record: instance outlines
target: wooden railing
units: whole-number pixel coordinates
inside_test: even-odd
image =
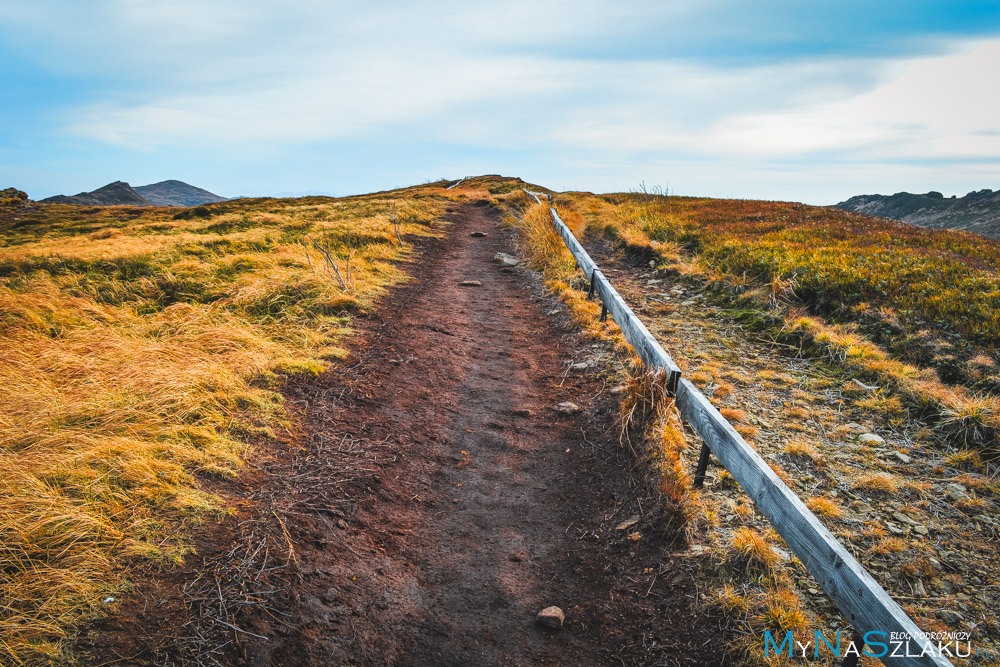
[[[549,207],[556,229],[591,284],[591,292],[597,295],[649,370],[667,369],[668,390],[675,396],[675,404],[682,417],[702,439],[703,445],[695,477],[696,486],[701,485],[711,453],[717,457],[853,626],[856,651],[861,652],[866,633],[873,633],[871,640],[891,647],[890,638],[911,638],[906,655],[879,657],[886,664],[947,666],[951,664],[889,595],[842,545],[719,412],[696,386],[681,377],[681,370],[605,278],[595,263],[560,218],[554,206]],[[539,194],[524,190],[541,205]],[[856,664],[857,660],[848,657],[843,664]]]

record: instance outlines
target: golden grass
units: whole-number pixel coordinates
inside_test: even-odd
[[[741,569],[768,572],[772,571],[778,564],[779,557],[771,548],[764,537],[752,529],[745,527],[735,529],[730,539],[727,562]]]
[[[898,492],[900,487],[898,480],[890,475],[882,473],[867,473],[854,480],[854,488],[882,494],[893,494]]]
[[[843,511],[836,502],[832,498],[825,496],[819,496],[807,499],[805,503],[808,508],[815,514],[832,518],[838,518],[843,516]]]
[[[802,608],[802,601],[796,592],[787,588],[775,588],[770,590],[764,595],[763,608],[754,618],[757,624],[764,630],[769,630],[777,636],[781,636],[787,631],[798,633],[806,630],[807,618]]]
[[[600,196],[578,195],[560,197],[562,208],[591,210],[590,225],[629,254],[655,257],[658,268],[698,278],[711,286],[771,308],[785,320],[781,336],[798,346],[819,349],[866,380],[899,395],[864,398],[865,390],[852,382],[844,386],[845,393],[859,395],[866,408],[887,412],[891,423],[906,419],[908,407],[935,421],[940,433],[954,444],[1000,450],[1000,368],[994,350],[1000,339],[1000,312],[994,307],[995,295],[1000,292],[1000,244],[971,234],[909,227],[827,208],[815,208],[786,203],[675,197],[635,193]],[[896,331],[888,353],[866,337],[862,330],[879,331],[879,322]],[[759,379],[769,383],[795,384],[792,376],[767,372]],[[944,383],[934,369],[940,367],[951,377]],[[819,316],[838,322],[831,325]]]
[[[873,548],[875,552],[883,555],[893,553],[897,553],[905,551],[909,548],[909,544],[903,539],[895,537],[883,537]]]
[[[747,416],[745,411],[741,409],[731,408],[720,408],[719,411],[722,416],[731,422],[743,422],[746,420]]]
[[[403,235],[428,235],[439,205],[433,199],[415,199],[414,191],[345,199],[243,200],[204,207],[205,216],[175,209],[88,208],[60,205],[40,206],[19,226],[6,232],[0,252],[0,386],[0,556],[0,663],[34,663],[66,658],[64,639],[78,620],[100,610],[102,597],[122,585],[123,568],[140,561],[179,562],[190,550],[187,533],[210,512],[226,512],[217,499],[200,488],[195,475],[234,476],[255,437],[267,437],[286,420],[281,397],[275,390],[276,373],[317,373],[345,351],[336,345],[348,331],[350,312],[370,306],[386,285],[406,278],[398,264],[410,251],[396,242],[390,217],[397,216]],[[329,249],[349,288],[339,286],[316,249],[300,243],[308,238]]]
[[[711,397],[722,400],[731,395],[735,388],[731,383],[724,381],[718,383]]]
[[[793,457],[801,459],[807,459],[811,462],[817,464],[822,463],[822,456],[815,446],[802,441],[790,441],[785,445],[784,452]]]

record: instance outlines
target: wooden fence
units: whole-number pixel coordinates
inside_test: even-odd
[[[717,457],[853,626],[857,651],[861,650],[865,633],[872,633],[871,640],[887,647],[870,651],[874,655],[888,651],[881,659],[885,664],[946,666],[951,664],[889,595],[842,545],[719,412],[696,386],[681,377],[681,370],[605,278],[595,263],[559,217],[555,207],[550,205],[550,212],[555,226],[580,268],[591,281],[591,292],[597,295],[649,370],[667,369],[668,389],[673,393],[677,410],[704,442],[695,481],[703,480],[710,453]],[[894,656],[893,638],[912,638],[904,655]],[[541,205],[539,194],[524,190]],[[844,664],[857,664],[848,656]]]

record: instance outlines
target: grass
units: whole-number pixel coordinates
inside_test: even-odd
[[[893,476],[883,473],[867,473],[858,477],[854,482],[854,488],[878,494],[883,494],[888,495],[897,493],[900,487],[899,482]]]
[[[807,460],[817,465],[822,463],[822,456],[815,446],[802,441],[790,441],[785,445],[784,452],[794,458],[802,460]]]
[[[687,321],[663,314],[640,297],[650,327],[698,362],[687,376],[707,391],[743,435],[758,438],[773,471],[792,488],[800,490],[808,507],[862,555],[897,565],[910,545],[864,513],[884,514],[887,501],[903,493],[914,508],[925,507],[935,492],[933,482],[879,472],[886,460],[895,472],[896,458],[886,458],[884,447],[864,451],[864,469],[839,463],[846,450],[819,451],[825,440],[849,441],[857,429],[830,418],[831,405],[849,407],[871,428],[876,415],[896,432],[908,432],[923,445],[937,442],[947,452],[935,472],[977,470],[997,443],[996,350],[989,338],[947,318],[929,319],[933,304],[902,309],[904,296],[886,288],[885,293],[842,294],[839,275],[823,277],[824,265],[806,250],[827,247],[830,236],[837,236],[840,212],[807,209],[805,228],[795,220],[743,219],[732,215],[751,203],[711,201],[700,211],[671,206],[677,198],[567,193],[556,196],[556,205],[577,236],[602,251],[602,241],[643,268],[631,274],[649,280],[651,292],[668,289],[654,284],[679,285],[678,301],[694,288],[707,315]],[[759,640],[761,628],[795,626],[800,608],[782,596],[808,581],[795,558],[778,568],[787,548],[775,552],[780,541],[749,508],[732,502],[735,483],[726,471],[718,471],[708,490],[688,495],[689,538],[714,543],[719,560],[701,564],[704,572],[719,578],[719,606],[741,626],[749,643],[731,643],[752,665],[758,662],[750,644]],[[872,253],[889,266],[909,253],[972,268],[993,280],[996,265],[988,265],[985,251],[972,244],[949,246],[948,232],[913,231],[879,248],[865,232],[841,234],[835,253],[856,245],[859,253]],[[724,313],[750,335],[814,357],[827,356],[816,378],[792,363],[764,369],[726,368],[728,346],[713,325]],[[763,230],[746,233],[746,227],[767,221],[777,230],[801,226],[803,239],[789,254],[803,261],[788,273],[771,271],[783,261],[780,242],[768,263],[735,271],[711,251],[730,241],[750,255],[760,249]],[[974,491],[953,506],[952,515],[989,515],[987,494]],[[567,255],[560,281],[574,292],[585,286]],[[966,284],[970,299],[962,305],[973,319],[983,313],[981,294]],[[837,612],[809,600],[809,612],[838,618]],[[749,409],[776,424],[775,412],[787,417],[777,429],[743,411]],[[948,275],[931,273],[926,279],[946,287],[959,269]],[[933,461],[935,454],[916,446],[903,452]],[[878,274],[862,261],[857,269],[862,281]],[[701,345],[688,345],[685,336],[697,329]],[[926,625],[929,612],[923,606],[916,616]],[[782,411],[771,393],[785,393]],[[548,217],[541,214],[537,222],[550,229]],[[771,411],[756,408],[769,397]],[[935,293],[929,289],[922,297],[931,301]],[[930,590],[940,588],[935,581],[926,582]],[[915,509],[918,521],[929,522]],[[720,213],[714,221],[706,211]]]
[[[730,539],[730,550],[726,561],[739,569],[766,572],[772,571],[778,565],[779,557],[771,548],[764,537],[749,527],[740,527],[735,530]]]
[[[177,564],[190,553],[189,533],[209,514],[229,511],[199,480],[236,475],[256,439],[267,438],[287,422],[277,376],[292,373],[316,373],[346,352],[338,344],[348,334],[352,312],[370,308],[386,286],[406,279],[402,265],[412,246],[397,243],[390,220],[395,215],[407,237],[431,234],[444,195],[431,186],[362,197],[240,200],[190,209],[37,205],[0,218],[0,344],[4,349],[0,369],[0,525],[0,663],[36,664],[69,659],[66,639],[74,627],[103,608],[102,600],[124,586],[128,568],[141,563]],[[337,282],[318,248],[328,251],[347,287]]]
[[[837,503],[832,498],[824,496],[810,498],[806,500],[807,507],[815,514],[832,518],[838,518],[843,516],[843,511]]]
[[[996,350],[1000,341],[1000,243],[968,233],[920,228],[834,209],[779,202],[672,197],[642,193],[602,195],[568,193],[555,198],[561,212],[580,214],[586,221],[586,234],[603,236],[630,257],[684,277],[698,279],[729,295],[754,327],[774,327],[779,342],[830,356],[868,384],[886,387],[899,396],[871,397],[868,408],[888,413],[891,425],[916,415],[933,423],[941,436],[955,446],[973,446],[1000,455],[1000,366]],[[797,379],[781,373],[757,381],[793,384]]]

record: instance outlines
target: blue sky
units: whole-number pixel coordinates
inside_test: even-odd
[[[5,0],[0,6],[0,69],[0,187],[16,186],[37,198],[92,189],[119,178],[139,185],[175,177],[225,196],[306,193],[349,194],[477,173],[514,175],[558,189],[628,190],[645,181],[679,194],[781,199],[827,204],[861,193],[940,190],[947,195],[1000,186],[1000,3],[911,0],[593,2],[412,2],[342,3],[317,0]]]

